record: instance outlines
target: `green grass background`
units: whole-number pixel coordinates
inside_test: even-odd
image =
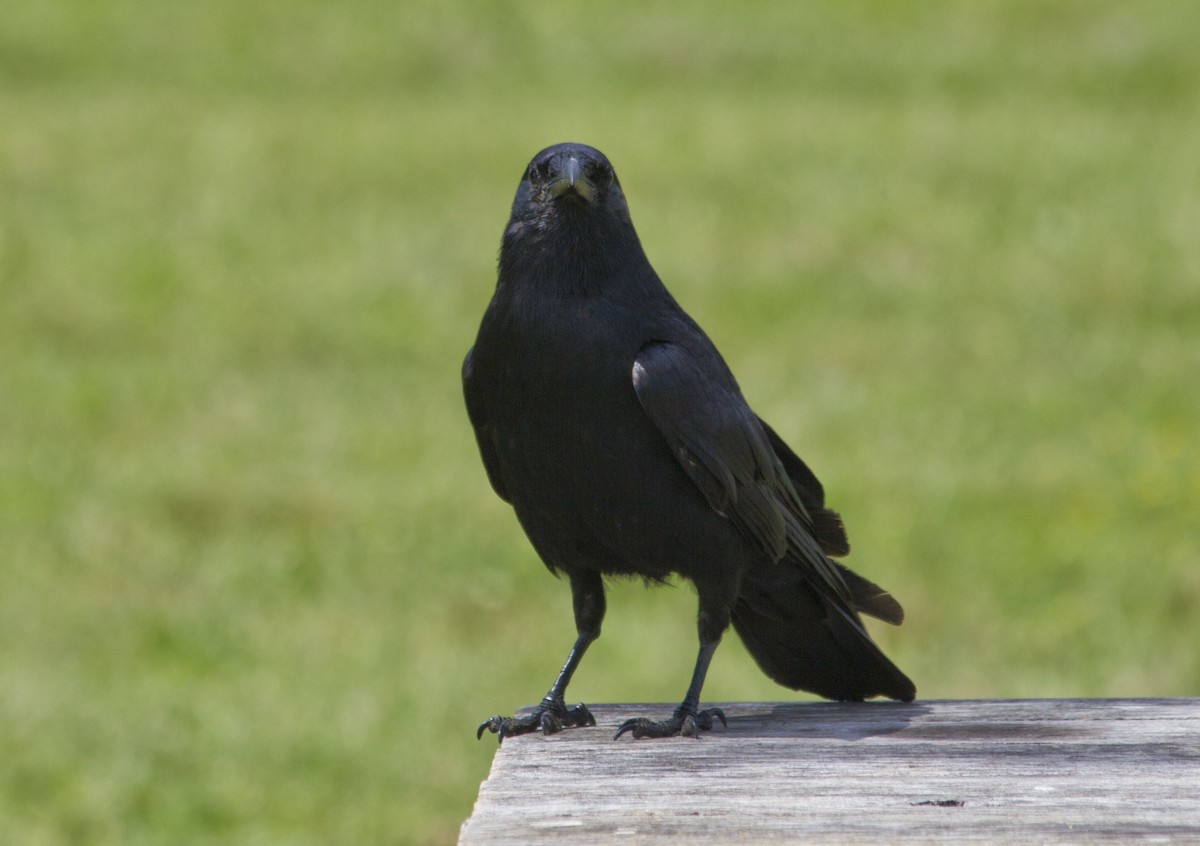
[[[0,19],[0,841],[13,844],[450,843],[496,748],[473,737],[478,721],[540,697],[574,636],[566,586],[543,571],[507,508],[488,488],[462,407],[458,371],[492,287],[498,239],[524,162],[545,144],[576,139],[601,147],[616,163],[645,246],[666,283],[720,345],[753,405],[815,466],[851,531],[854,567],[897,593],[910,619],[877,636],[927,697],[1200,696],[1200,50],[1200,3],[981,2],[509,3],[43,1],[8,5]],[[695,653],[691,590],[614,585],[606,631],[575,680],[573,701],[678,700]],[[705,693],[712,700],[794,698],[762,677],[731,635],[717,656]]]

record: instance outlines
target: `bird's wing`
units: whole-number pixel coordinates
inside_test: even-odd
[[[766,422],[758,418],[759,423],[766,434],[772,449],[778,458],[813,521],[816,539],[825,553],[832,556],[843,556],[849,554],[850,546],[842,520],[838,513],[825,507],[823,486],[809,467]]]
[[[641,349],[632,369],[633,384],[640,403],[665,438],[673,454],[714,510],[728,517],[776,560],[788,553],[830,590],[830,595],[853,609],[897,625],[903,620],[903,610],[887,592],[825,556],[849,550],[839,516],[824,507],[824,492],[814,474],[769,426],[752,413],[720,359],[704,360],[681,345],[654,341]]]
[[[825,507],[823,487],[811,469],[790,448],[764,420],[757,419],[767,436],[772,449],[779,458],[784,470],[811,516],[815,531],[814,535],[822,551],[828,556],[840,556],[848,554],[850,547],[842,520],[838,513]],[[850,593],[852,608],[894,625],[900,625],[905,617],[901,606],[887,591],[838,563],[833,562]]]
[[[782,557],[787,547],[786,516],[770,490],[777,474],[777,462],[760,426],[734,385],[713,376],[713,362],[702,362],[692,352],[675,343],[653,342],[643,346],[634,362],[632,374],[634,389],[642,406],[667,441],[672,453],[715,511],[730,518],[774,559]]]
[[[708,360],[677,343],[653,342],[643,346],[633,364],[633,384],[640,403],[668,443],[673,454],[713,508],[730,519],[776,561],[790,550],[840,597],[849,601],[849,591],[837,566],[824,556],[815,539],[812,519],[791,482],[762,425],[744,401],[732,377],[714,353]]]
[[[507,502],[511,502],[503,477],[492,439],[492,433],[485,409],[484,397],[475,377],[473,359],[474,347],[465,356],[462,369],[463,389],[468,415],[474,430],[478,446],[488,479],[498,496]]]

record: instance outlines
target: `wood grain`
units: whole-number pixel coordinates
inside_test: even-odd
[[[615,727],[629,716],[665,717],[672,705],[592,705],[599,726],[546,737],[531,735],[508,739],[498,751],[472,814],[462,827],[460,844],[671,844],[973,842],[1004,843],[1200,843],[1200,699],[1143,699],[1135,700],[988,700],[856,703],[721,703],[730,721],[697,739],[611,740]]]

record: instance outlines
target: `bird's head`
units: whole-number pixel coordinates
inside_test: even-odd
[[[526,170],[517,191],[512,210],[512,223],[540,222],[543,226],[551,220],[574,219],[581,215],[599,221],[612,214],[624,224],[629,224],[629,214],[624,196],[611,164],[601,152],[591,147],[575,143],[563,143],[546,148],[533,157]]]
[[[635,297],[662,286],[646,258],[630,218],[624,195],[611,164],[600,151],[582,144],[566,143],[545,148],[531,160],[520,182],[500,248],[498,288],[512,291],[545,290],[548,285],[557,290],[617,295],[621,290]]]

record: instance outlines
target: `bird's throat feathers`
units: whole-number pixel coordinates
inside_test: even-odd
[[[500,251],[498,288],[532,289],[562,295],[593,296],[631,294],[635,296],[648,285],[657,288],[662,286],[650,265],[633,227],[615,227],[544,225],[542,221],[513,220],[505,231]]]

